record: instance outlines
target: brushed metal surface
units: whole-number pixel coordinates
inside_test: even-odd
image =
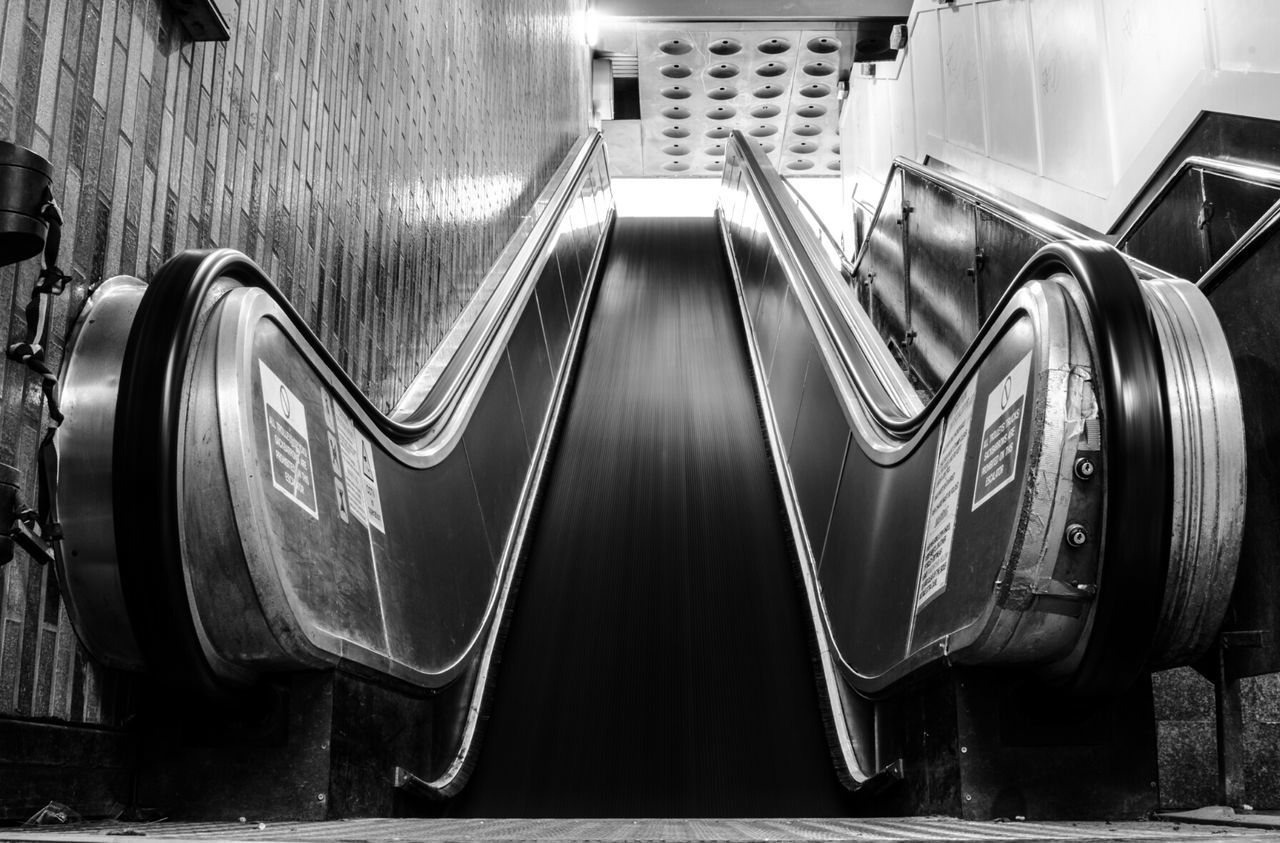
[[[65,419],[57,435],[60,454],[54,504],[65,536],[56,553],[57,574],[68,613],[89,653],[106,665],[137,670],[143,663],[124,604],[123,593],[116,556],[111,464],[118,386],[125,345],[132,319],[147,285],[138,279],[119,275],[104,282],[87,301],[65,351],[60,394]]]
[[[541,479],[555,419],[549,408],[553,382],[561,396],[569,375],[564,357],[552,371],[536,294],[537,266],[549,261],[556,270],[545,275],[559,288],[558,256],[597,265],[614,212],[599,138],[588,138],[567,159],[560,178],[539,200],[541,215],[529,228],[529,241],[508,252],[499,283],[474,322],[486,335],[458,347],[462,367],[423,395],[424,409],[395,419],[383,416],[353,385],[255,264],[231,250],[179,256],[149,290],[182,312],[171,320],[151,314],[148,328],[173,364],[163,367],[165,413],[153,413],[153,394],[139,392],[127,418],[176,420],[163,439],[176,443],[162,461],[149,458],[142,440],[133,456],[112,453],[121,414],[115,396],[126,338],[140,334],[133,315],[138,300],[116,295],[133,287],[112,281],[85,317],[83,340],[67,357],[75,418],[58,441],[74,480],[99,461],[96,504],[75,496],[91,484],[68,483],[67,560],[78,560],[82,541],[97,541],[102,565],[67,565],[61,576],[92,611],[77,618],[78,631],[113,648],[134,628],[161,629],[177,640],[199,683],[241,685],[271,671],[330,665],[430,689],[446,683],[475,662],[490,663],[497,625]],[[172,465],[157,494],[173,518],[149,511],[175,539],[171,549],[142,522],[124,538],[145,549],[165,583],[146,578],[86,591],[79,582],[115,568],[121,544],[121,466]],[[268,423],[265,366],[284,383],[279,398],[305,415],[294,443],[284,441]],[[148,669],[182,672],[182,659],[157,659],[167,640],[151,638]],[[281,441],[303,469],[284,482],[278,475]],[[94,532],[84,519],[101,519],[105,500],[111,529]],[[143,369],[150,365],[139,340],[127,347]],[[143,668],[142,653],[125,652],[128,667]],[[525,421],[519,389],[526,389],[532,417]],[[355,507],[355,485],[362,487],[368,507]],[[559,312],[569,321],[562,294],[556,288]],[[510,355],[520,356],[520,384]],[[181,325],[180,337],[164,333]]]
[[[795,427],[806,379],[806,371],[813,356],[813,343],[804,327],[804,312],[789,292],[783,299],[775,346],[769,372],[770,396],[785,446],[791,447],[791,435]]]
[[[559,369],[559,359],[553,370],[549,357],[547,340],[544,334],[540,300],[535,289],[535,298],[526,309],[508,345],[507,352],[517,390],[521,417],[530,454],[534,453],[545,415],[549,408],[555,375]]]
[[[492,376],[463,441],[489,539],[491,551],[498,557],[506,543],[506,534],[513,527],[512,515],[518,502],[531,456],[514,377],[510,366],[510,349],[507,356]],[[536,317],[536,311],[530,307],[528,311]]]
[[[1233,580],[1236,563],[1232,547],[1240,540],[1243,457],[1235,396],[1237,388],[1222,331],[1202,296],[1169,292],[1180,284],[1168,276],[1169,270],[1205,277],[1201,285],[1210,291],[1251,247],[1247,245],[1278,218],[1273,201],[1280,178],[1272,168],[1192,157],[1178,164],[1163,183],[1148,193],[1146,206],[1132,212],[1120,242],[1130,254],[1160,347],[1164,399],[1169,405],[1167,432],[1177,444],[1167,465],[1175,481],[1170,503],[1171,534],[1157,641],[1151,659],[1153,664],[1189,663],[1208,643],[1206,628],[1220,626],[1225,610],[1221,595],[1222,583]],[[914,353],[905,356],[931,392],[956,367],[956,353],[979,333],[969,319],[931,320],[916,304],[938,313],[961,310],[936,304],[954,298],[969,287],[965,280],[948,281],[982,248],[982,260],[975,262],[977,318],[986,321],[1007,294],[1010,277],[1044,243],[1079,236],[1069,225],[1020,208],[950,175],[897,158],[890,181],[903,180],[915,220],[905,244],[913,261],[911,272],[877,278],[874,285],[900,286],[913,309]],[[896,193],[890,186],[881,199],[875,224],[890,233],[899,227]],[[860,254],[859,275],[865,279],[883,263],[888,250],[869,239]],[[880,325],[882,335],[894,340],[896,327]],[[934,325],[950,324],[945,332],[930,329]],[[1222,467],[1225,477],[1204,467]],[[966,217],[973,213],[976,230]]]
[[[565,354],[570,333],[571,317],[567,308],[558,261],[552,255],[548,259],[537,284],[536,296],[545,334],[549,363],[558,369]]]
[[[1118,584],[1101,604],[1092,599],[1103,563],[1089,551],[1065,551],[1060,541],[1067,514],[1101,525],[1101,497],[1073,487],[1071,465],[1075,452],[1101,447],[1088,408],[1103,404],[1108,431],[1158,486],[1163,470],[1148,461],[1164,414],[1154,333],[1118,333],[1111,320],[1146,326],[1139,282],[1116,253],[1092,244],[1045,248],[1022,270],[978,338],[928,408],[901,413],[911,402],[881,363],[865,316],[846,321],[830,314],[847,312],[846,293],[815,258],[821,247],[797,227],[757,154],[735,144],[721,202],[727,219],[735,213],[722,203],[744,200],[738,166],[750,177],[749,196],[764,213],[790,288],[804,308],[807,324],[856,445],[847,450],[833,524],[825,542],[815,618],[855,686],[867,694],[881,691],[925,664],[938,661],[1013,662],[1101,683],[1124,681],[1149,654],[1145,643],[1156,628],[1165,567],[1157,531],[1136,564],[1126,552],[1104,570]],[[924,598],[912,571],[923,577],[924,531],[943,423],[964,422],[958,489],[975,489],[978,453],[987,446],[982,414],[1003,379],[1019,365],[1029,366],[1026,408],[1013,434],[1022,445],[1012,453],[1010,484],[966,503],[963,493],[946,519],[952,523],[945,586]],[[1124,471],[1109,464],[1097,483],[1112,494],[1107,519],[1124,518],[1114,501],[1153,503]],[[1123,658],[1100,662],[1104,636],[1090,636],[1095,622],[1109,634],[1134,636]],[[773,343],[767,306],[758,315],[761,330],[749,331],[766,367]],[[1143,600],[1140,624],[1130,623],[1113,593]],[[811,555],[825,530],[825,516],[798,543]],[[1063,372],[1081,373],[1061,403],[1054,384]],[[796,480],[784,459],[777,467],[785,488]],[[869,394],[868,384],[887,385],[894,399]],[[960,392],[965,386],[974,396],[973,409],[961,409]],[[776,376],[758,385],[765,395],[779,391]],[[805,389],[810,390],[816,367],[809,366]],[[733,252],[733,228],[722,229]],[[1096,541],[1116,542],[1115,532]],[[1089,328],[1071,328],[1083,318]]]

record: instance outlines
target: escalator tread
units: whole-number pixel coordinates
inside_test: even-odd
[[[460,816],[690,817],[705,816],[828,816],[848,813],[848,795],[838,783],[823,733],[802,605],[764,442],[731,287],[713,220],[619,219],[579,372],[520,585],[475,771],[447,812]]]

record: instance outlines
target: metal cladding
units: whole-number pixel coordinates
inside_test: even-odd
[[[847,679],[863,693],[880,694],[932,663],[1018,666],[1086,693],[1117,693],[1153,666],[1192,660],[1210,643],[1205,630],[1220,625],[1235,567],[1243,499],[1240,407],[1220,328],[1194,286],[1176,279],[1140,279],[1117,251],[1096,242],[1051,243],[1037,251],[1007,286],[928,405],[922,406],[898,364],[913,365],[910,274],[892,272],[892,259],[909,268],[920,259],[907,234],[925,202],[882,203],[859,269],[874,274],[875,322],[853,301],[811,235],[778,200],[777,178],[741,135],[734,137],[721,195],[721,222],[743,297],[743,313],[757,356],[757,373],[792,520],[805,550],[817,621]],[[900,181],[890,178],[888,196],[901,195]],[[898,356],[879,341],[886,332]]]
[[[570,341],[584,321],[586,292],[612,218],[612,200],[598,137],[579,142],[545,196],[546,213],[530,222],[522,252],[512,255],[490,299],[416,413],[388,419],[349,380],[255,264],[233,250],[184,254],[168,263],[148,287],[124,277],[103,285],[82,318],[67,357],[65,396],[74,416],[57,435],[62,457],[56,498],[64,526],[58,571],[73,621],[97,657],[116,666],[148,669],[214,696],[274,671],[333,664],[420,689],[439,687],[491,654],[506,593],[567,377]]]

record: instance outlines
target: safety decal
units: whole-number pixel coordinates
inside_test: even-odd
[[[975,383],[971,381],[944,422],[944,431],[934,468],[926,522],[915,605],[916,612],[946,589],[962,475],[966,458],[975,397]]]
[[[313,517],[318,518],[314,480],[304,404],[263,361],[259,360],[262,393],[267,425],[269,453],[273,486]]]
[[[331,396],[327,390],[322,390],[321,395],[326,428],[330,462],[334,475],[335,496],[337,501],[339,518],[344,523],[350,523],[350,510],[343,466],[342,452],[339,442],[335,406]]]
[[[361,445],[361,477],[364,487],[364,494],[363,501],[369,525],[385,534],[385,525],[383,519],[372,444],[362,436],[359,441]]]
[[[334,404],[330,395],[325,391],[323,402],[327,426],[331,461],[334,467],[336,492],[341,520],[347,524],[352,517],[362,525],[385,533],[372,444],[363,436],[346,412]]]
[[[362,438],[345,411],[338,410],[335,414],[342,472],[346,494],[346,503],[350,515],[362,525],[368,526],[365,499],[365,483],[361,468],[362,456]]]
[[[972,507],[975,511],[1014,479],[1020,444],[1023,417],[1031,365],[1031,352],[1028,352],[997,385],[988,396],[976,475]]]

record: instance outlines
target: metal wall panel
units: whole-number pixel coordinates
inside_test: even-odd
[[[558,261],[552,254],[547,260],[535,291],[542,320],[551,366],[558,368],[566,350],[570,327],[570,315],[565,298]]]
[[[1204,201],[1202,181],[1198,172],[1187,171],[1177,179],[1169,192],[1132,234],[1124,245],[1124,252],[1183,278],[1198,278],[1209,265],[1204,233],[1199,221]]]
[[[912,332],[907,357],[925,389],[935,392],[952,370],[977,333],[979,326],[974,275],[975,235],[974,209],[972,205],[934,184],[920,179],[909,179],[904,186],[907,201],[912,205],[910,235],[911,262],[909,303],[911,310],[909,324]]]
[[[903,179],[901,173],[896,173],[886,189],[882,209],[868,235],[866,252],[859,266],[859,280],[869,285],[867,294],[873,302],[868,313],[883,336],[901,338],[906,331],[907,319],[907,292],[903,280],[905,275],[902,223]]]
[[[1044,243],[1041,239],[1000,219],[978,210],[976,222],[976,241],[984,256],[978,264],[976,294],[979,324],[988,318],[1018,272]]]
[[[789,286],[781,267],[776,261],[770,261],[767,267],[754,322],[760,357],[767,377],[771,367],[781,315],[782,302],[789,294]]]
[[[846,448],[851,436],[848,424],[820,359],[815,354],[810,361],[803,394],[788,455],[792,476],[814,556],[820,564]]]
[[[519,499],[530,459],[530,454],[509,358],[505,354],[497,366],[469,423],[463,440],[484,519],[493,556],[499,559]]]
[[[389,552],[379,558],[379,573],[398,588],[384,591],[383,604],[392,651],[415,664],[437,664],[460,643],[449,639],[448,631],[478,627],[491,591],[495,564],[486,534],[484,519],[468,465],[466,448],[456,448],[444,461],[431,469],[440,478],[409,495],[383,494],[382,503],[387,524],[413,525],[388,535]]]
[[[853,606],[872,607],[868,612],[834,611],[830,617],[833,636],[847,660],[867,668],[886,669],[906,654],[917,578],[901,575],[901,559],[918,554],[923,541],[933,459],[916,459],[907,464],[884,467],[870,461],[859,447],[849,448],[831,519],[819,574],[823,592],[830,598],[839,594],[843,598],[828,605],[833,608]],[[937,451],[938,428],[920,446],[930,457]],[[903,502],[899,506],[885,507],[887,501]],[[894,548],[894,552],[879,552],[885,548]]]
[[[782,435],[784,447],[789,447],[792,432],[795,426],[805,382],[805,375],[812,352],[812,341],[807,319],[794,295],[788,290],[781,306],[781,314],[773,358],[768,370],[769,390],[776,418]]]
[[[1220,258],[1280,197],[1280,189],[1270,186],[1228,177],[1206,171],[1201,174],[1202,188],[1208,214],[1203,228],[1206,238],[1207,263],[1205,270]],[[1198,275],[1190,276],[1193,280],[1203,274],[1203,270]]]
[[[536,298],[531,297],[526,305],[525,310],[508,343],[507,352],[515,382],[521,416],[530,454],[535,450],[549,403],[554,383],[554,374],[549,359],[548,348]]]

